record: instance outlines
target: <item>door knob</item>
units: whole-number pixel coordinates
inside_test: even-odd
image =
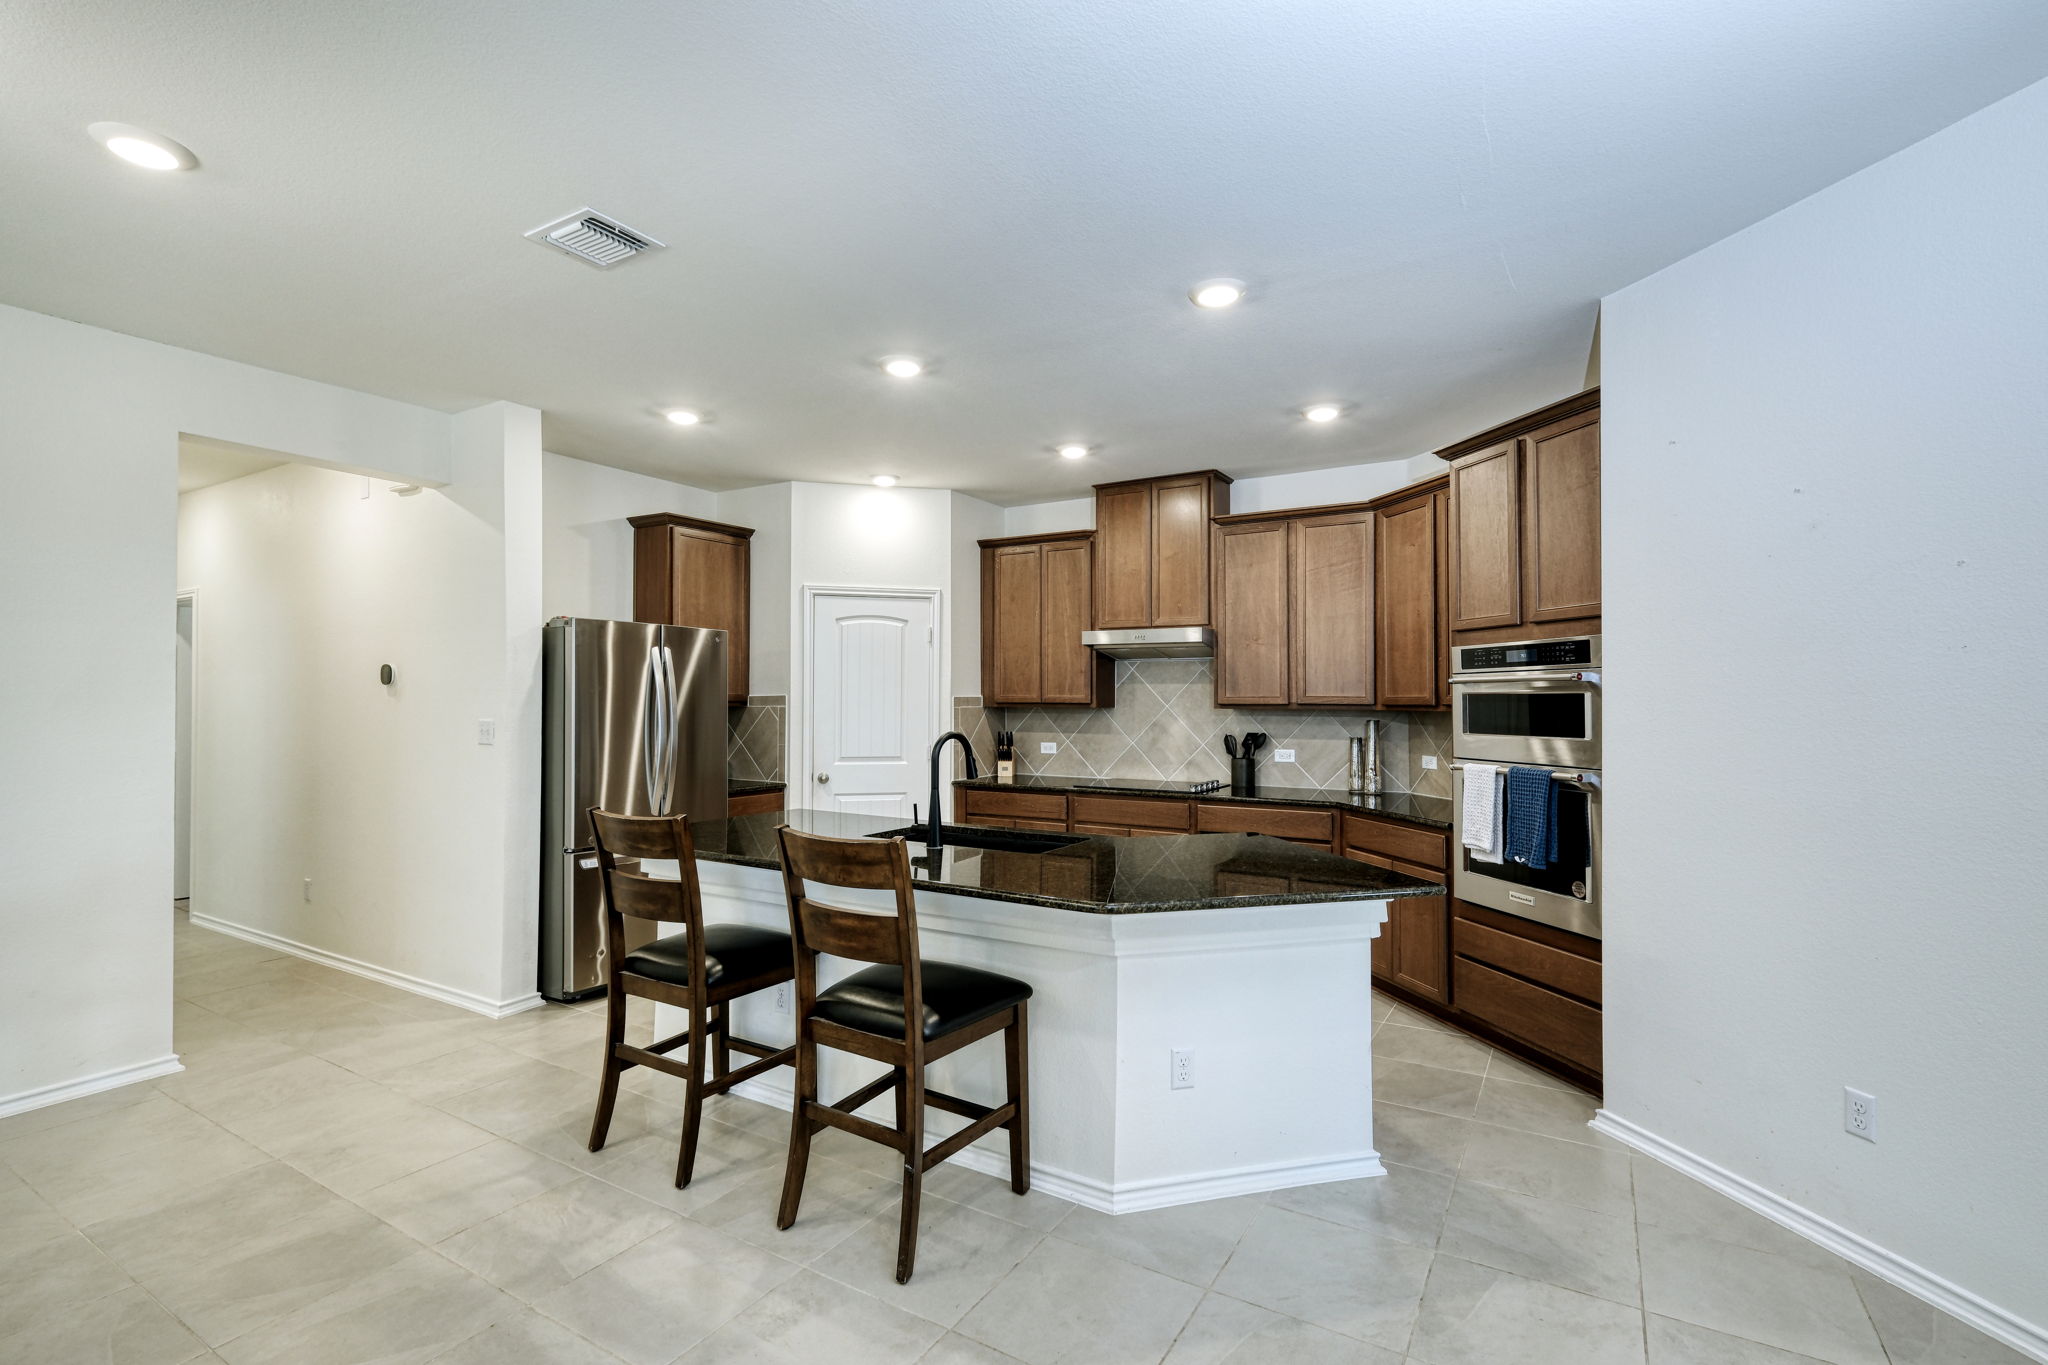
[[[828,784],[830,780],[830,776],[828,772],[821,771],[816,774],[815,780],[819,784]]]

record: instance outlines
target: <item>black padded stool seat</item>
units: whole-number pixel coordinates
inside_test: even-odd
[[[789,933],[741,924],[723,923],[704,926],[707,986],[727,981],[743,981],[781,969],[791,970],[794,957]],[[691,983],[687,933],[656,939],[627,954],[622,964],[624,971],[687,987]]]
[[[923,1007],[923,1037],[929,1041],[1001,1012],[1031,997],[1031,985],[990,971],[926,959],[922,963]],[[875,965],[857,972],[817,994],[814,1017],[873,1034],[895,1038],[904,1037],[903,971],[899,965]]]

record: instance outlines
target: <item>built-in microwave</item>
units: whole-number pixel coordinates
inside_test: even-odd
[[[1462,759],[1598,771],[1601,767],[1601,713],[1600,636],[1584,636],[1454,648],[1452,669],[1453,755]]]

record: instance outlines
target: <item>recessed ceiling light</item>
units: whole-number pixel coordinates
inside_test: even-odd
[[[693,426],[701,423],[703,419],[700,413],[687,409],[673,409],[667,411],[664,415],[669,422],[681,426]]]
[[[887,488],[895,486],[898,482],[898,476],[883,474],[872,477],[871,481],[876,487]]]
[[[1307,420],[1314,423],[1326,423],[1336,420],[1342,413],[1342,407],[1336,404],[1323,403],[1309,406],[1302,410],[1302,416]]]
[[[114,122],[96,122],[88,126],[88,133],[116,155],[136,166],[157,171],[188,170],[197,166],[197,159],[186,147],[164,136],[136,126]]]
[[[1197,306],[1207,309],[1220,309],[1232,306],[1243,300],[1247,286],[1241,281],[1230,279],[1213,279],[1198,283],[1191,289],[1189,297]]]
[[[895,378],[904,379],[915,378],[922,374],[925,368],[923,362],[915,358],[906,356],[895,356],[883,359],[882,366],[884,372]]]
[[[1086,444],[1071,443],[1060,445],[1057,449],[1057,454],[1066,460],[1078,460],[1086,457],[1090,452],[1090,448]]]

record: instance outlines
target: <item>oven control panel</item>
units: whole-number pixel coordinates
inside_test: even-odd
[[[1589,666],[1599,662],[1598,637],[1572,637],[1502,644],[1460,647],[1456,650],[1457,660],[1455,671],[1461,673],[1542,668],[1563,668]]]

